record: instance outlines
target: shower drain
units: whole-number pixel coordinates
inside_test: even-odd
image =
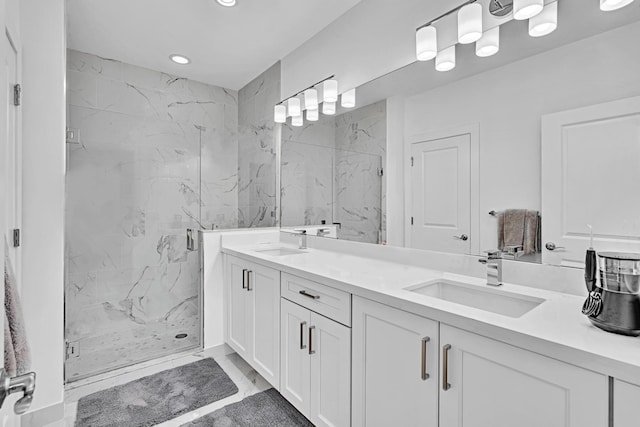
[[[176,339],[182,339],[187,337],[189,335],[185,333],[180,333],[175,336]]]

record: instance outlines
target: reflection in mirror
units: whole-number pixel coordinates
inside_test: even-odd
[[[283,227],[335,225],[337,238],[378,244],[384,240],[385,196],[386,186],[383,178],[386,159],[386,101],[381,101],[353,110],[347,110],[335,116],[321,114],[318,121],[307,121],[299,128],[284,123],[282,128],[281,205],[281,223]]]

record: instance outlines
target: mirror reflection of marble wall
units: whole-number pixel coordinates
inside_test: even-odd
[[[317,225],[339,223],[338,238],[363,242],[378,243],[384,240],[385,220],[385,194],[386,186],[383,174],[386,162],[386,100],[334,116],[321,115],[320,120],[316,122],[306,121],[303,127],[293,127],[289,124],[284,124],[282,129],[281,220],[283,226]]]

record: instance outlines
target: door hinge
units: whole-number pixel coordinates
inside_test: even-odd
[[[13,229],[13,247],[19,247],[21,242],[20,241],[20,229]]]
[[[21,104],[21,85],[19,84],[15,84],[13,88],[14,88],[14,106],[20,106]]]
[[[411,217],[411,221],[410,219],[411,225],[414,225],[414,217]]]
[[[66,359],[76,358],[79,357],[79,344],[78,340],[73,342],[67,342],[66,345]]]
[[[414,158],[412,155],[411,160],[411,165],[413,168],[414,164]]]
[[[383,175],[384,177],[384,172],[383,168],[378,168],[378,176],[382,177]]]

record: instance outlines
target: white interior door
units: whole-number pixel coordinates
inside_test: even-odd
[[[589,224],[593,226],[595,249],[599,251],[608,250],[640,252],[640,156],[640,96],[544,116],[542,120],[542,217],[543,263],[582,267],[585,251],[589,245]],[[555,250],[544,248],[549,247],[556,246]]]
[[[411,177],[412,198],[410,246],[414,248],[464,254],[471,253],[471,242],[476,236],[471,235],[471,134],[465,133],[416,142],[411,145],[412,164]]]

